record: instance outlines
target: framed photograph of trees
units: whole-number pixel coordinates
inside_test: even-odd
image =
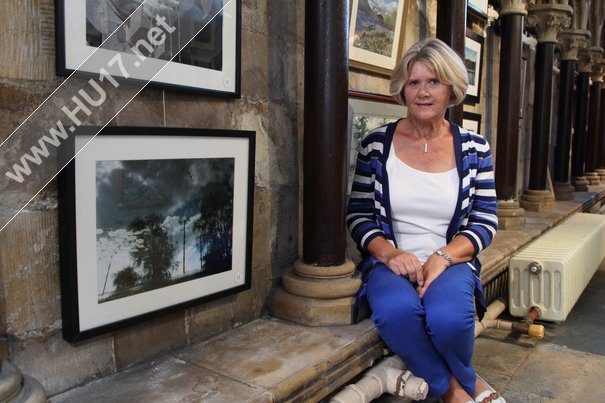
[[[106,127],[96,137],[84,135],[74,136],[75,147],[82,150],[58,176],[63,333],[65,339],[72,342],[109,331],[165,313],[248,289],[251,283],[250,279],[255,133],[250,131],[125,127]]]
[[[401,54],[403,42],[404,24],[403,17],[405,12],[404,7],[405,0],[378,0],[374,1],[362,0],[351,0],[351,18],[349,32],[349,53],[350,63],[352,67],[387,75],[391,74]]]
[[[387,101],[383,100],[384,96],[373,94],[361,93],[353,91],[349,91],[349,110],[348,117],[349,141],[348,178],[347,191],[350,192],[353,180],[359,147],[362,139],[372,130],[386,124],[407,116],[407,107],[397,104],[393,98]]]

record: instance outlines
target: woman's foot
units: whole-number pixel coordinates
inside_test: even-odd
[[[456,378],[452,376],[450,382],[450,386],[447,392],[443,395],[441,397],[444,403],[464,403],[473,402],[473,400],[466,392],[459,383]]]
[[[477,375],[475,394],[471,397],[473,397],[475,402],[480,403],[506,403],[505,399],[498,394],[490,385]]]

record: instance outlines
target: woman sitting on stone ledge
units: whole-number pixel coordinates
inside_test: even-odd
[[[347,210],[347,225],[363,256],[359,269],[362,273],[363,284],[358,298],[367,298],[374,322],[385,343],[401,358],[415,375],[428,381],[430,396],[441,396],[444,402],[505,402],[493,389],[477,376],[471,364],[474,342],[474,319],[475,305],[480,318],[485,311],[485,301],[480,280],[480,265],[476,255],[490,244],[497,229],[497,209],[492,158],[489,145],[485,139],[444,119],[447,107],[461,103],[468,87],[467,71],[461,58],[443,42],[433,37],[411,46],[397,66],[391,80],[391,93],[398,102],[408,107],[408,117],[372,130],[362,141],[358,155],[354,182]]]

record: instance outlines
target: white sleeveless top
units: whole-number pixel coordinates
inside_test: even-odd
[[[406,164],[397,157],[392,146],[387,162],[387,170],[389,181],[390,200],[394,235],[399,249],[416,255],[422,265],[435,250],[446,245],[446,237],[447,229],[454,214],[459,190],[459,179],[456,167],[445,172],[433,173],[418,170]]]

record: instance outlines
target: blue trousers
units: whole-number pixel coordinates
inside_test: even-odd
[[[384,265],[375,268],[368,279],[367,288],[367,296],[372,313],[371,317],[387,346],[402,359],[410,371],[415,375],[424,379],[429,385],[429,395],[435,397],[443,395],[449,388],[451,374],[455,377],[470,396],[475,390],[476,375],[471,363],[474,343],[474,294],[476,279],[470,266],[464,263],[451,266],[432,283],[421,300],[408,278],[396,275]]]

